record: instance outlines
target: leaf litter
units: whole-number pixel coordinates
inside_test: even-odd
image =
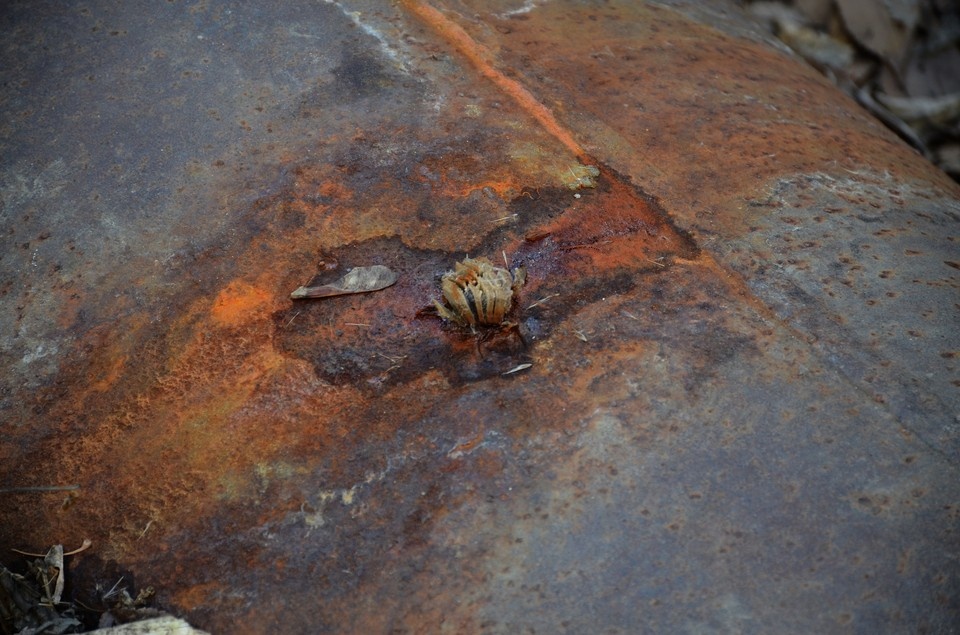
[[[196,630],[186,622],[147,605],[154,594],[152,587],[141,590],[135,598],[131,597],[126,588],[120,586],[122,577],[106,593],[98,594],[102,608],[87,607],[78,601],[64,601],[66,585],[65,557],[75,555],[91,547],[91,540],[85,540],[79,548],[65,553],[62,544],[54,545],[44,554],[15,550],[14,552],[32,559],[27,561],[20,574],[0,564],[0,632],[4,635],[60,635],[71,633],[91,632],[91,628],[104,635],[203,635],[203,631]]]
[[[960,2],[949,0],[755,0],[746,3],[750,12],[764,22],[781,40],[855,99],[878,119],[956,180],[960,182],[960,73],[955,72],[960,64]]]

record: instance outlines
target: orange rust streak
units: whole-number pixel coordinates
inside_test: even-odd
[[[491,52],[475,41],[465,30],[434,7],[416,0],[405,0],[404,5],[449,42],[477,68],[479,72],[512,98],[550,133],[562,143],[581,160],[587,159],[585,151],[566,128],[558,122],[551,111],[531,94],[521,83],[506,76],[495,68]]]
[[[488,188],[494,192],[499,196],[503,197],[506,193],[517,189],[518,185],[511,180],[492,180],[465,186],[460,190],[461,196],[465,197],[476,191],[481,191]]]

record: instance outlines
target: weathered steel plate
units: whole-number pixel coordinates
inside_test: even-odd
[[[960,472],[959,189],[803,63],[762,36],[731,3],[464,1],[195,3],[6,4],[2,12],[0,304],[10,326],[1,334],[0,547],[38,550],[91,538],[95,545],[70,563],[71,597],[96,607],[94,584],[154,585],[160,605],[213,632],[949,632],[960,621]],[[467,254],[524,266],[528,277],[511,318],[519,327],[474,334],[429,314],[442,275]],[[377,264],[397,274],[396,284],[367,293],[293,302],[289,293],[318,274],[324,283]],[[70,491],[9,490],[79,484]]]

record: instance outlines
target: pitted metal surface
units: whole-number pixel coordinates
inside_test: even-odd
[[[958,188],[800,61],[768,42],[732,4],[517,2],[344,2],[241,5],[219,3],[69,7],[18,3],[3,9],[2,251],[0,303],[11,324],[2,336],[2,488],[78,484],[76,492],[0,492],[0,546],[33,549],[90,538],[95,545],[70,564],[73,597],[90,604],[93,585],[125,579],[157,588],[160,605],[213,632],[952,632],[958,622],[959,419]],[[525,267],[514,317],[522,339],[458,326],[429,313],[443,274],[467,255]],[[369,293],[293,302],[288,294],[318,274],[334,282],[354,266],[389,266],[397,284]]]

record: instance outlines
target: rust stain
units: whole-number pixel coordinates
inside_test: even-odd
[[[194,611],[208,603],[229,590],[229,586],[214,582],[195,585],[178,590],[174,597],[176,604],[183,607],[187,610]]]
[[[556,103],[552,115],[560,128],[575,131],[577,142],[591,154],[665,197],[665,205],[686,229],[709,236],[741,236],[771,208],[766,204],[771,180],[786,175],[822,172],[841,178],[870,171],[895,173],[956,192],[956,186],[942,173],[930,170],[924,158],[871,118],[850,116],[858,107],[817,72],[765,43],[724,32],[722,25],[690,19],[681,8],[641,2],[618,2],[588,9],[556,1],[536,6],[536,16],[501,17],[484,2],[466,2],[459,24],[487,54],[486,63],[516,72],[514,79],[539,103]],[[483,19],[471,19],[472,11]]]
[[[522,188],[521,183],[514,179],[507,178],[500,180],[490,180],[474,184],[469,184],[460,188],[458,196],[467,197],[475,192],[488,190],[494,193],[502,199],[509,198]],[[497,223],[497,218],[492,221]]]
[[[630,184],[606,166],[602,166],[598,187],[600,195],[595,197],[588,192],[573,201],[568,209],[556,218],[539,225],[524,237],[528,243],[535,243],[549,238],[555,249],[585,255],[588,260],[583,263],[581,275],[624,267],[648,270],[665,267],[669,264],[668,257],[695,258],[699,251],[691,237],[674,226],[656,200]]]
[[[404,0],[404,6],[431,27],[451,44],[486,78],[492,81],[504,94],[508,95],[578,158],[586,156],[584,150],[569,131],[559,123],[551,111],[542,103],[520,82],[508,77],[496,68],[493,54],[471,37],[459,24],[445,16],[442,12],[427,3],[416,0]]]
[[[221,326],[236,326],[255,318],[258,312],[263,311],[270,303],[272,298],[275,294],[241,281],[233,281],[221,290],[214,301],[211,311],[213,322]]]
[[[91,384],[91,388],[95,391],[100,392],[104,392],[110,388],[122,375],[128,361],[129,357],[125,355],[120,355],[109,361],[110,365],[102,376]]]
[[[679,231],[669,222],[667,213],[650,197],[627,183],[608,166],[602,166],[602,175],[608,189],[600,210],[592,206],[571,209],[552,222],[545,223],[526,236],[527,242],[537,242],[551,235],[560,250],[581,250],[588,256],[583,269],[595,272],[618,267],[633,266],[643,270],[667,265],[664,259],[675,256],[694,265],[701,255],[689,234]],[[488,79],[529,113],[551,134],[587,165],[600,165],[595,159],[589,156],[573,135],[539,99],[522,83],[506,76],[497,69],[498,59],[493,53],[473,38],[456,22],[425,2],[407,0],[404,4],[452,44]],[[756,298],[740,275],[716,261],[711,254],[704,254],[703,264],[726,280],[741,298],[772,321],[779,321],[773,311]],[[597,34],[597,38],[587,37],[592,46],[604,38]],[[508,32],[522,29],[515,20]],[[707,28],[685,23],[684,28]]]
[[[597,85],[561,100],[531,78],[499,69],[525,67],[426,2],[407,0],[402,5],[457,51],[492,87],[475,89],[477,120],[461,121],[465,101],[451,88],[440,96],[457,103],[419,129],[400,115],[348,137],[334,126],[320,138],[321,160],[282,153],[290,178],[237,215],[237,233],[195,254],[177,275],[197,282],[152,313],[127,298],[116,303],[119,325],[83,330],[76,306],[63,313],[77,324],[77,342],[58,377],[23,406],[53,425],[0,441],[0,456],[23,464],[16,477],[27,483],[64,479],[81,483],[83,493],[68,510],[51,505],[26,507],[18,519],[39,528],[29,539],[62,543],[81,533],[98,543],[91,570],[118,558],[147,581],[167,584],[162,601],[224,632],[253,632],[269,622],[299,632],[444,628],[479,631],[488,599],[457,603],[472,590],[489,584],[485,537],[462,519],[465,509],[509,510],[518,493],[568,476],[551,471],[572,453],[583,424],[598,408],[620,409],[637,447],[682,444],[685,422],[679,405],[722,399],[725,364],[745,363],[785,331],[791,347],[799,337],[703,246],[724,200],[781,169],[770,162],[747,162],[736,126],[703,124],[679,100],[698,100],[697,82],[659,87],[666,96],[630,121],[607,121],[596,131],[570,115],[579,99],[599,122],[637,78],[608,76],[646,64],[646,77],[676,54],[708,79],[724,69],[694,54],[704,41],[732,49],[744,65],[754,49],[652,10],[666,31],[684,33],[672,50],[648,50],[647,60],[632,59],[621,41],[609,41],[616,65],[589,57],[603,30],[584,19],[552,32],[518,18],[507,35],[530,42],[519,50],[542,53],[540,38],[562,41],[565,58],[537,57],[556,78],[571,64]],[[529,272],[514,314],[527,346],[478,346],[474,333],[420,314],[440,293],[440,276],[467,253],[500,262],[503,255]],[[396,285],[380,292],[293,305],[286,295],[317,272],[381,263],[400,274]],[[595,187],[570,190],[559,166],[578,161],[599,167]],[[612,130],[611,153],[594,159],[578,141]],[[719,221],[720,230],[733,232],[755,209]],[[801,380],[777,367],[765,379],[783,384]],[[669,36],[638,20],[660,48]],[[637,183],[649,174],[663,202]],[[524,510],[523,518],[548,523],[539,510]],[[658,161],[686,147],[685,161]],[[502,375],[519,363],[534,364],[521,374]],[[503,94],[514,101],[503,108],[488,106]],[[662,116],[652,134],[641,118]],[[720,169],[726,146],[734,175]],[[692,111],[721,116],[719,105]],[[148,292],[157,292],[158,280],[144,279]],[[702,130],[707,148],[691,141]],[[664,524],[682,533],[686,521]],[[727,421],[733,440],[743,430]]]

